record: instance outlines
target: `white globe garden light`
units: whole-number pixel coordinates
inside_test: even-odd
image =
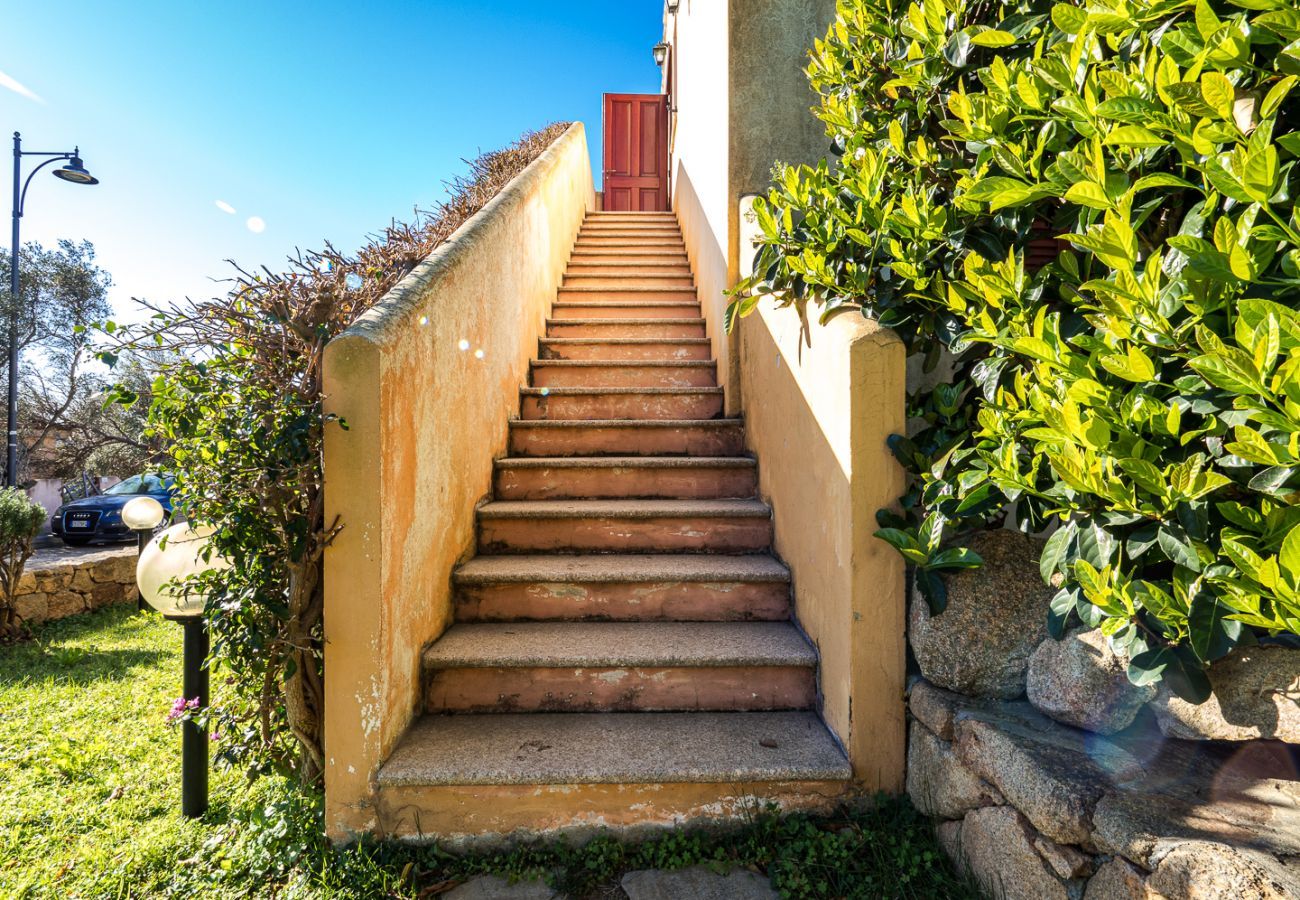
[[[200,592],[179,587],[175,583],[205,571],[228,568],[230,563],[210,550],[210,539],[213,529],[206,527],[195,529],[187,522],[168,527],[142,551],[137,566],[137,584],[143,598],[165,617],[181,622],[184,628],[183,699],[187,707],[205,711],[209,702],[209,673],[205,667],[209,646],[204,610],[206,597]],[[206,731],[198,722],[188,719],[182,723],[182,813],[194,819],[204,814],[208,805],[208,741]]]
[[[135,531],[151,531],[161,524],[166,514],[164,507],[157,499],[149,496],[139,496],[126,503],[121,510],[122,523],[128,528]]]

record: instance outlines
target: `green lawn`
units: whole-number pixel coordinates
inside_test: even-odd
[[[36,642],[0,647],[0,898],[200,897],[355,898],[414,897],[482,871],[522,877],[544,876],[575,895],[610,896],[604,888],[629,868],[686,866],[706,862],[758,865],[788,897],[957,898],[977,895],[953,876],[935,845],[929,825],[904,802],[886,801],[876,808],[831,819],[763,817],[743,831],[722,836],[677,831],[633,848],[604,837],[577,849],[560,845],[496,855],[455,859],[435,847],[367,846],[335,852],[317,836],[315,803],[270,777],[250,787],[238,773],[214,771],[211,784],[212,807],[204,821],[187,821],[179,815],[179,733],[164,723],[171,701],[180,694],[181,628],[154,615],[120,607],[51,624],[40,631]]]

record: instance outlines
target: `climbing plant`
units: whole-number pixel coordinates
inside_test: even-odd
[[[394,224],[353,256],[330,247],[294,257],[285,273],[239,271],[227,295],[191,304],[148,307],[154,316],[145,324],[121,330],[111,323],[105,326],[115,345],[101,356],[112,365],[128,350],[150,349],[162,361],[149,400],[147,436],[165,448],[176,483],[178,505],[193,519],[216,528],[211,543],[232,565],[202,576],[213,643],[210,664],[221,679],[222,706],[210,712],[225,758],[247,764],[252,772],[274,770],[296,775],[303,784],[317,784],[323,771],[323,552],[336,532],[350,523],[325,521],[322,452],[324,428],[346,426],[324,420],[321,381],[324,345],[361,315],[560,136],[568,125],[563,122],[525,135],[509,147],[471,160],[469,173],[448,183],[448,199],[410,225]],[[114,399],[130,406],[139,395],[123,382],[115,390]]]
[[[942,571],[979,564],[961,540],[974,529],[1004,525],[1047,534],[1040,561],[1043,578],[1059,589],[1047,614],[1056,636],[1076,621],[1101,628],[1131,659],[1129,678],[1141,684],[1161,679],[1192,701],[1209,695],[1204,668],[1240,644],[1300,634],[1300,225],[1295,214],[1300,12],[1286,0],[1092,0],[1086,3],[840,0],[836,22],[813,50],[808,72],[838,161],[778,170],[769,196],[755,206],[762,237],[755,274],[740,286],[729,310],[732,322],[768,293],[806,316],[810,302],[822,317],[857,309],[894,328],[929,373],[908,396],[912,430],[891,443],[912,478],[899,515],[882,511],[880,536],[915,565],[917,586],[937,612],[945,605]]]

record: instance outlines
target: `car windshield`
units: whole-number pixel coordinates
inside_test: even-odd
[[[163,479],[156,475],[149,474],[132,476],[108,488],[105,493],[109,495],[123,495],[157,493],[163,492],[166,488]]]

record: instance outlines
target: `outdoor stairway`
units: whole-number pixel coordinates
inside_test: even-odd
[[[581,229],[509,434],[508,457],[496,461],[492,499],[478,509],[478,554],[454,574],[455,624],[424,652],[424,711],[377,776],[381,826],[389,835],[470,835],[586,824],[626,825],[745,814],[768,800],[790,807],[824,806],[843,790],[852,773],[841,750],[817,715],[816,652],[792,622],[790,572],[771,555],[772,510],[757,497],[756,461],[745,455],[742,421],[728,418],[679,226],[671,213],[592,213]]]

